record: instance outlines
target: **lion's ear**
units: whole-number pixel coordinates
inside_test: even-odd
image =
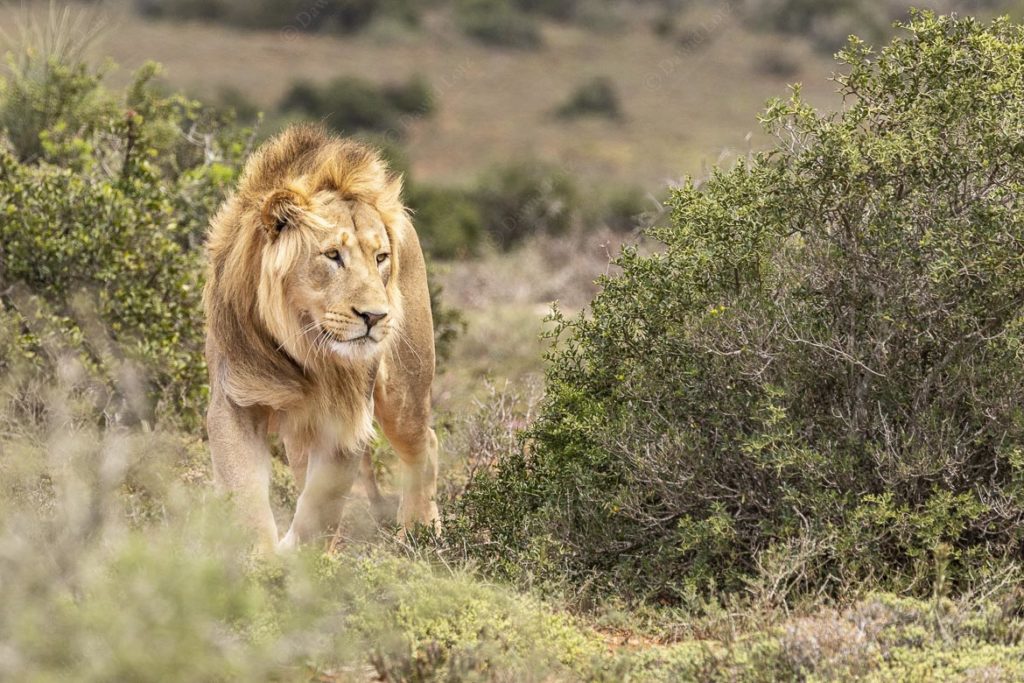
[[[263,225],[271,239],[275,238],[292,224],[300,211],[308,207],[308,200],[305,194],[294,188],[275,190],[265,199],[261,211],[261,217]]]

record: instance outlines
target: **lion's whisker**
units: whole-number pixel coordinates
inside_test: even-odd
[[[320,351],[319,355],[322,361],[326,362],[329,349],[329,344],[331,340],[329,336],[325,335],[322,342],[320,344]]]
[[[399,327],[396,327],[392,333],[397,335],[398,340],[404,343],[416,358],[418,363],[422,364],[422,358],[419,352],[409,339],[405,331]],[[401,358],[400,354],[397,355]]]
[[[311,351],[314,351],[320,338],[326,334],[325,330],[321,329],[317,336],[316,336],[311,344],[307,348],[306,354],[304,358],[303,365],[304,367],[308,367],[309,358]],[[316,355],[314,352],[314,362],[316,359]]]
[[[276,351],[280,351],[287,343],[296,338],[307,333],[320,326],[319,322],[315,320],[288,337],[277,346]]]

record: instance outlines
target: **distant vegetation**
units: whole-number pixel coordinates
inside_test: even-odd
[[[387,17],[413,25],[417,23],[420,15],[420,4],[414,0],[262,0],[255,3],[242,0],[136,0],[136,6],[143,15],[156,18],[189,19],[220,22],[246,28],[289,30],[308,32],[326,32],[349,33],[363,29],[372,22]]]
[[[497,47],[528,49],[538,47],[542,42],[540,27],[535,18],[521,11],[509,0],[458,0],[455,11],[457,22],[464,33],[482,43]]]
[[[581,188],[575,180],[558,167],[533,161],[518,161],[485,170],[472,188],[443,188],[410,183],[407,198],[420,238],[429,252],[441,257],[461,257],[473,255],[488,245],[504,250],[512,249],[537,236],[556,236],[606,226],[621,233],[639,229],[642,215],[651,205],[645,194],[636,188],[616,188],[608,192]]]
[[[434,93],[429,83],[423,77],[413,77],[405,83],[381,86],[357,77],[342,76],[320,86],[306,81],[296,82],[280,102],[280,110],[285,113],[298,113],[313,120],[322,121],[344,135],[365,131],[387,132],[394,137],[402,137],[409,122],[415,118],[428,117],[434,112],[436,105]]]
[[[617,269],[584,313],[552,315],[556,334],[537,410],[497,392],[472,411],[439,419],[454,476],[445,478],[445,534],[415,533],[398,542],[388,526],[292,557],[257,560],[213,490],[201,423],[206,391],[200,301],[204,229],[257,138],[231,114],[155,85],[156,66],[144,66],[125,89],[110,89],[73,39],[13,54],[0,87],[0,679],[7,680],[604,680],[1021,680],[1024,633],[1024,414],[1020,402],[1024,376],[1024,143],[1024,27],[919,14],[883,52],[854,40],[841,57],[842,112],[818,113],[799,96],[771,103],[762,120],[777,140],[772,149],[672,190],[669,216],[617,259]],[[436,106],[423,80],[396,87],[347,82],[308,86],[291,107],[309,117],[343,110],[359,136],[382,146],[394,169],[407,173],[407,199],[429,257],[468,258],[481,251],[549,248],[559,276],[579,254],[573,233],[599,224],[630,232],[649,199],[639,188],[586,188],[563,168],[512,159],[459,188],[420,183],[402,156],[401,139],[375,126],[382,111],[399,118]],[[430,294],[441,355],[463,325],[435,287]],[[523,16],[575,22],[586,3],[510,3]],[[274,505],[295,504],[294,483],[278,456],[272,460]],[[376,113],[360,121],[354,93]]]
[[[609,78],[598,76],[579,85],[566,102],[558,108],[556,112],[559,117],[569,119],[591,116],[602,117],[614,120],[623,119],[623,108],[615,85]]]
[[[820,49],[831,52],[843,47],[849,35],[857,35],[869,42],[884,41],[892,31],[893,22],[904,19],[907,14],[907,3],[893,0],[830,0],[826,2],[819,0],[741,0],[737,4],[753,24],[790,34],[810,37]],[[1018,9],[1013,2],[1005,0],[969,0],[965,2],[954,0],[923,0],[914,6],[944,12],[958,11],[962,12],[999,11]]]

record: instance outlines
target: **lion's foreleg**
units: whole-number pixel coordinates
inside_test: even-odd
[[[434,430],[428,427],[423,430],[417,439],[396,439],[392,441],[401,463],[400,473],[401,477],[402,495],[398,513],[398,521],[404,532],[419,524],[424,524],[435,529],[439,529],[439,515],[436,500],[438,465],[438,442]]]
[[[215,482],[220,490],[230,494],[243,522],[255,531],[260,548],[264,551],[272,551],[278,542],[278,533],[269,498],[271,471],[271,456],[267,442],[266,419],[257,409],[237,406],[215,389],[208,410],[208,432]]]
[[[309,452],[305,483],[298,500],[292,524],[278,546],[281,551],[291,550],[302,544],[332,534],[340,522],[345,499],[358,472],[360,457],[337,449],[314,449]]]
[[[283,440],[286,457],[294,478],[297,491],[301,494],[305,486],[308,467],[309,453],[301,439],[297,439],[288,435],[284,435]]]

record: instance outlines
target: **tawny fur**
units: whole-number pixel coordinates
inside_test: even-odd
[[[290,129],[262,147],[247,162],[235,194],[227,199],[213,220],[208,241],[209,272],[204,297],[211,390],[208,428],[217,484],[233,494],[245,520],[256,530],[263,546],[278,544],[277,528],[269,508],[269,432],[280,431],[301,492],[293,524],[281,544],[288,547],[330,532],[339,520],[341,504],[368,444],[374,415],[402,461],[403,479],[399,520],[405,528],[416,523],[436,524],[437,440],[430,426],[430,390],[434,369],[433,331],[424,262],[416,233],[401,202],[401,182],[370,147],[329,135],[318,126],[301,126]],[[372,310],[386,313],[381,323],[367,323],[359,311]],[[365,338],[346,339],[365,324]]]

